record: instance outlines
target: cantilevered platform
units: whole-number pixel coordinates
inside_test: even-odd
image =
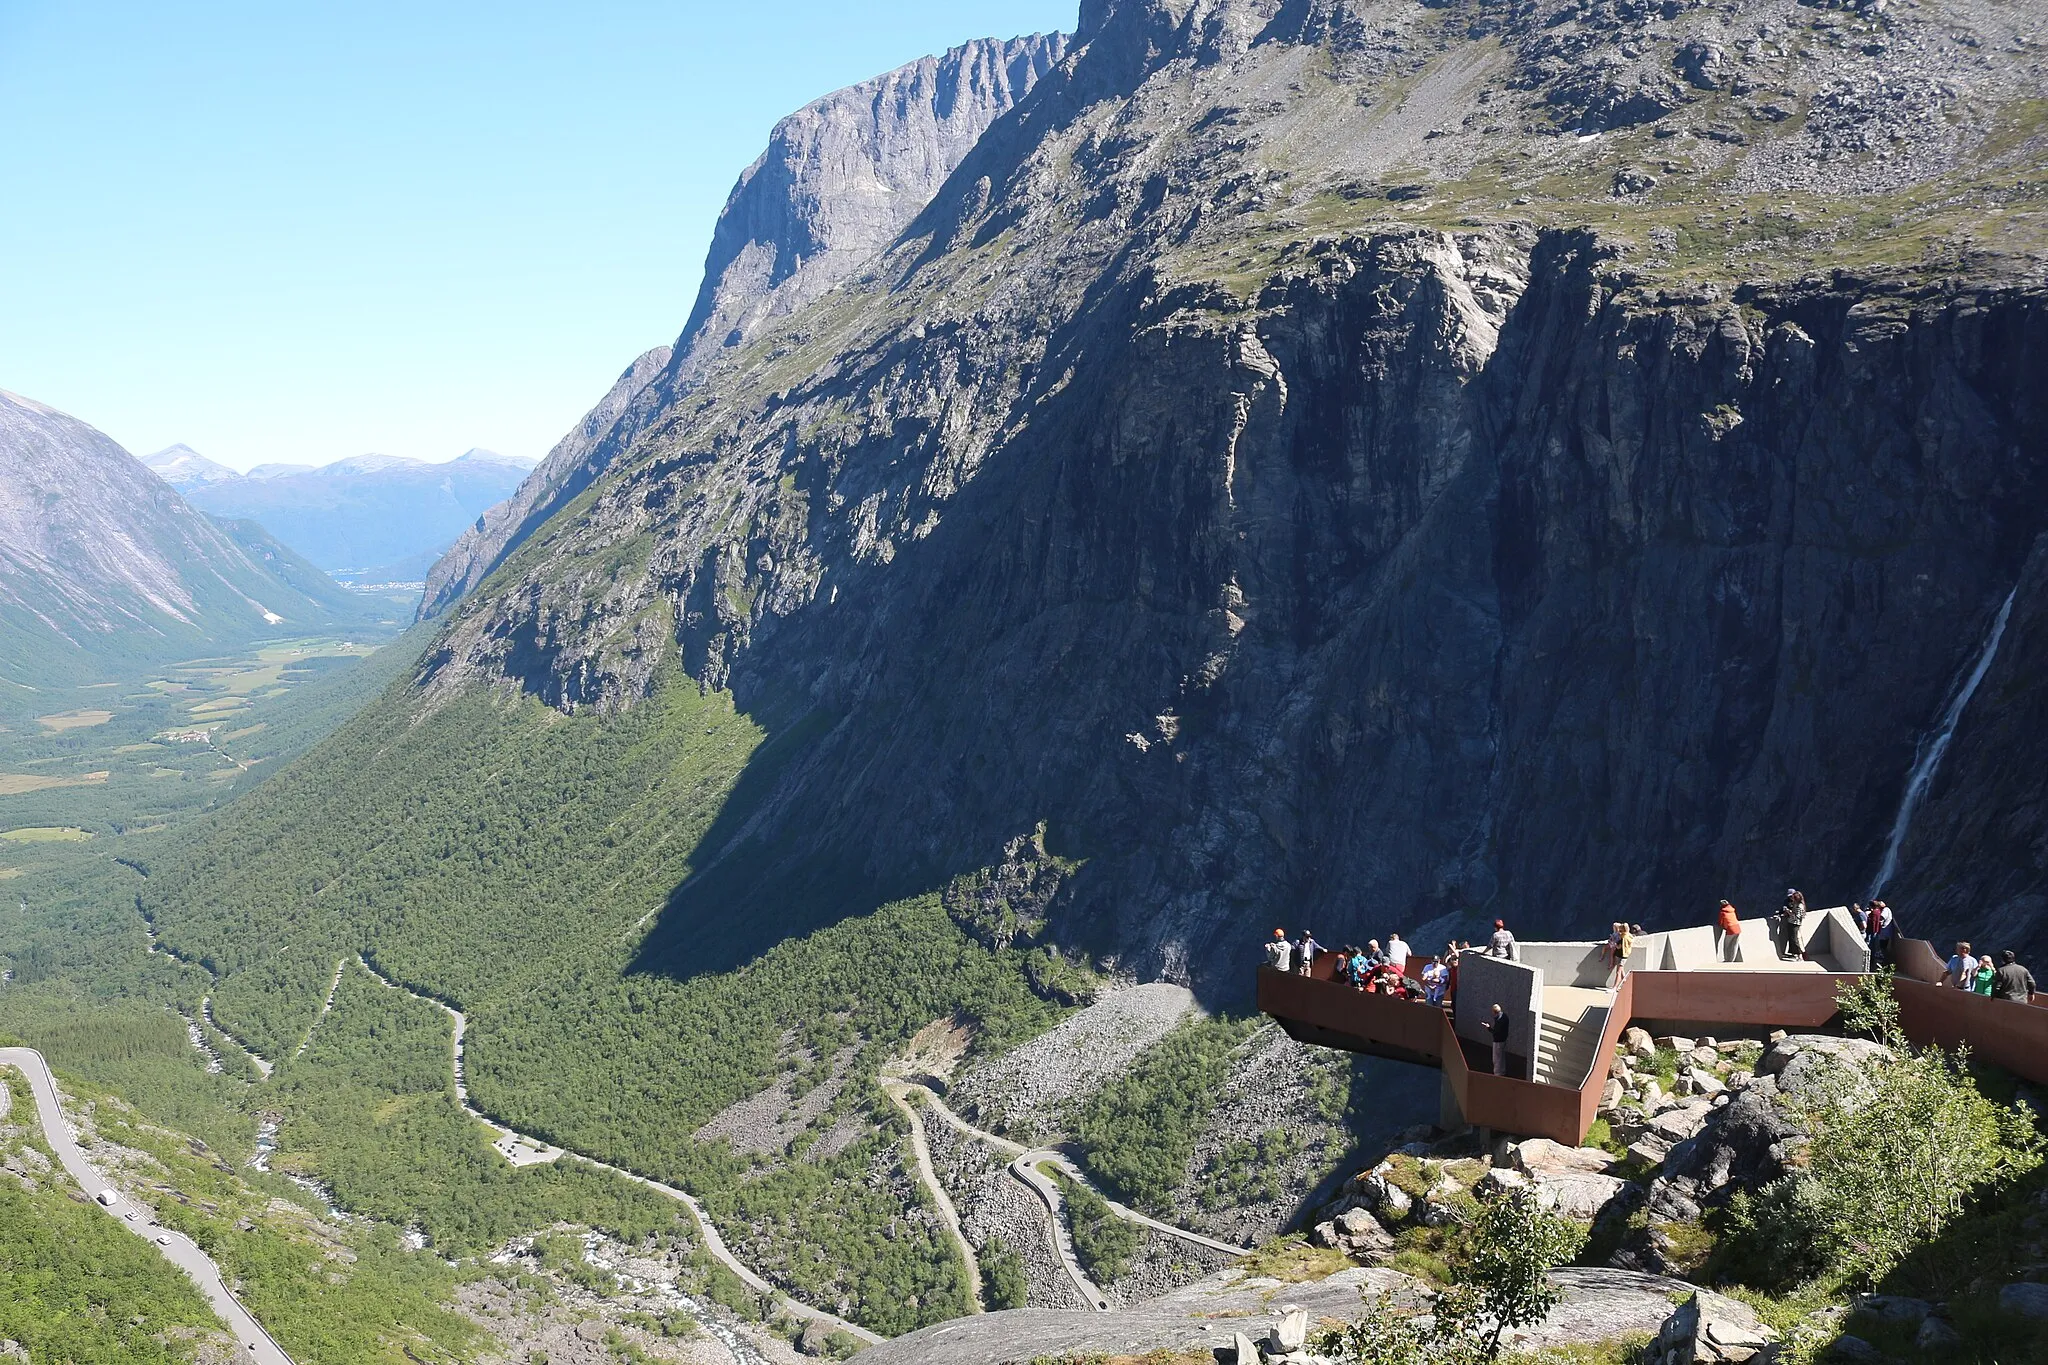
[[[1810,914],[1801,932],[1800,957],[1781,958],[1765,920],[1747,920],[1734,945],[1723,945],[1708,927],[1648,935],[1638,941],[1630,972],[1614,986],[1599,943],[1528,943],[1514,962],[1468,955],[1460,960],[1454,1011],[1359,990],[1332,979],[1333,955],[1322,956],[1308,977],[1259,969],[1258,1004],[1292,1036],[1304,1042],[1439,1068],[1445,1073],[1446,1100],[1472,1125],[1578,1145],[1593,1122],[1622,1031],[1637,1020],[1697,1027],[1816,1029],[1836,1016],[1836,992],[1868,970],[1867,952],[1846,909]],[[1944,962],[1924,940],[1900,939],[1896,945],[1894,987],[1906,1036],[1919,1044],[1969,1045],[1975,1055],[2035,1082],[2048,1083],[2048,996],[2036,994],[2030,1003],[2001,1001],[1938,985]],[[1511,1018],[1508,1076],[1492,1075],[1484,1024],[1496,1002]]]

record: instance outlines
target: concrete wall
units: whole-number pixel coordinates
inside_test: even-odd
[[[1486,1026],[1493,1004],[1500,1003],[1512,1022],[1507,1051],[1526,1060],[1533,1058],[1540,1032],[1539,1018],[1545,974],[1527,963],[1490,958],[1475,953],[1460,956],[1455,1001],[1455,1027],[1459,1036],[1485,1045],[1491,1042]]]
[[[1594,988],[1607,986],[1610,972],[1604,957],[1605,941],[1590,942],[1524,942],[1519,945],[1521,962],[1542,972],[1545,984]]]

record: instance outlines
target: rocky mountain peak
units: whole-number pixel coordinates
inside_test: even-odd
[[[436,615],[478,584],[550,514],[588,486],[631,441],[647,418],[679,401],[719,358],[851,277],[897,239],[993,122],[1014,107],[1068,51],[1066,35],[1042,34],[973,41],[816,100],[776,124],[764,153],[741,175],[718,219],[696,303],[675,347],[657,347],[636,359],[593,410],[549,453],[512,499],[477,521],[434,567],[420,607],[422,617]]]

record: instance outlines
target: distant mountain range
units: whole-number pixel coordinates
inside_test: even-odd
[[[325,571],[347,583],[419,582],[437,557],[485,512],[515,491],[534,464],[479,448],[440,464],[371,453],[319,466],[271,462],[241,475],[180,443],[143,458],[142,462],[201,509],[212,514],[252,519]]]
[[[0,681],[0,694],[109,677],[128,666],[184,658],[270,635],[365,626],[383,607],[353,596],[255,524],[204,516],[115,442],[82,421],[33,401],[0,390]]]

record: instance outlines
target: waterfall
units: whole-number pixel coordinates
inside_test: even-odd
[[[1922,738],[1916,749],[1916,756],[1877,876],[1869,894],[1871,899],[1881,895],[1895,872],[1901,848],[1917,808],[1945,756],[1960,718],[1994,661],[2006,630],[2017,593],[2017,583],[2001,606],[1988,637],[1972,669],[1960,683],[1934,731]]]

